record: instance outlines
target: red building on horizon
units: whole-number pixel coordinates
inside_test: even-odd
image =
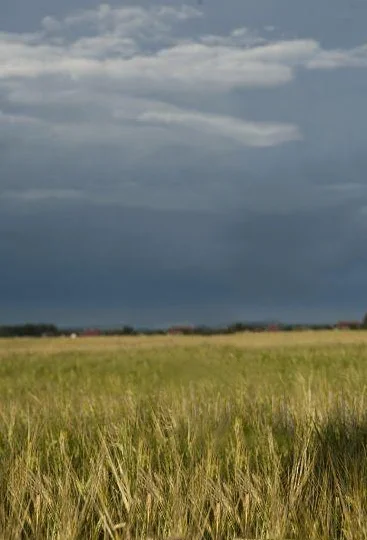
[[[95,329],[91,328],[90,329],[86,329],[81,333],[81,337],[82,336],[86,337],[97,336],[101,335],[101,331],[99,329]]]

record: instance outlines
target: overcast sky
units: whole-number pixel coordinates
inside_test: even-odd
[[[34,321],[91,325],[126,324],[159,326],[174,323],[216,323],[267,318],[288,321],[332,321],[340,319],[360,319],[367,310],[367,180],[366,134],[367,118],[367,3],[363,0],[230,0],[113,2],[102,4],[89,0],[2,0],[0,4],[0,323]]]

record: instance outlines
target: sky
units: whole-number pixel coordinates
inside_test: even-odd
[[[236,321],[275,319],[287,322],[331,322],[342,319],[361,319],[367,310],[367,156],[365,151],[367,116],[367,3],[363,0],[276,0],[245,0],[146,1],[101,3],[90,0],[2,0],[0,7],[0,324],[44,321],[64,325],[110,325],[161,326],[186,323],[219,324]]]

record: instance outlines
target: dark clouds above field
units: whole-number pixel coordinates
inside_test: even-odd
[[[0,7],[0,322],[51,319],[58,323],[109,324],[113,323],[158,324],[187,321],[215,323],[238,319],[279,318],[290,320],[320,320],[361,316],[367,308],[367,178],[366,136],[367,48],[365,37],[367,6],[359,0],[298,3],[288,0],[177,2],[112,3],[11,0]]]

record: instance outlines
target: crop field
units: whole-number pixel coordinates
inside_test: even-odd
[[[0,539],[162,539],[232,539],[367,539],[367,331],[237,335],[205,338],[197,337],[59,338],[0,340]]]

